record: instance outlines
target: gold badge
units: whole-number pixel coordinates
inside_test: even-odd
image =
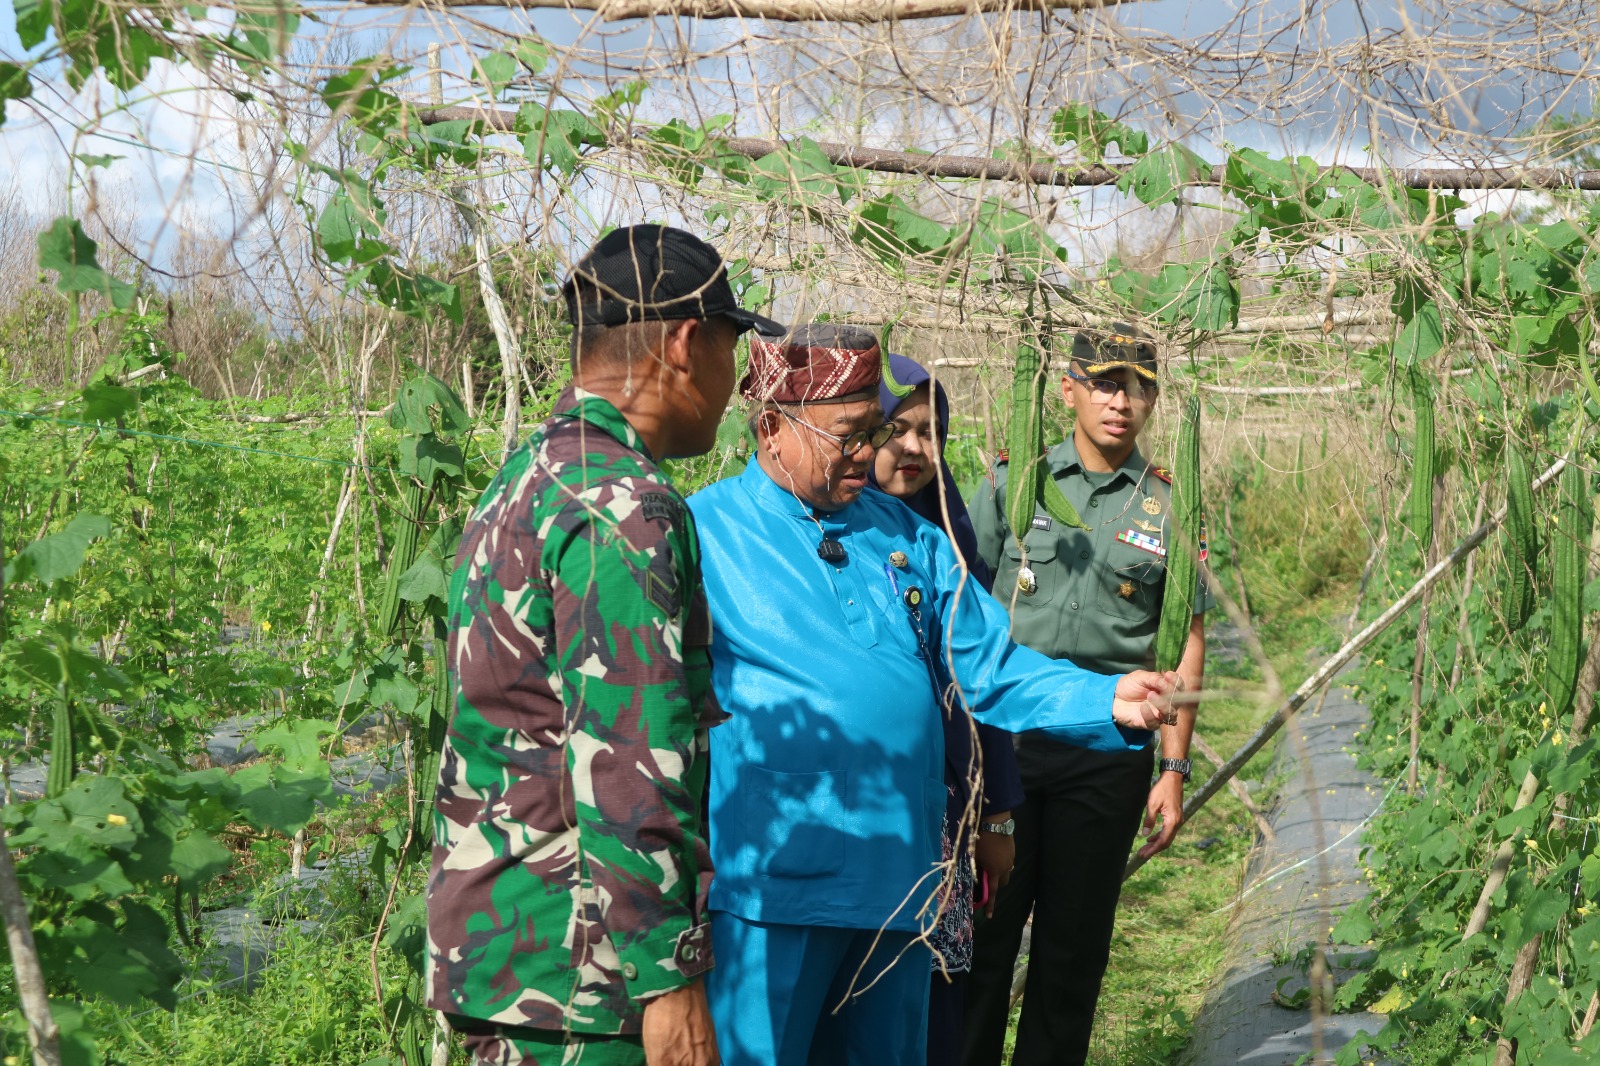
[[[904,552],[898,551],[893,551],[889,558],[890,563],[896,568],[901,569],[907,568],[909,561],[907,556]]]
[[[1139,528],[1147,532],[1154,534],[1159,534],[1162,530],[1160,525],[1147,522],[1142,520],[1134,519],[1134,524]]]
[[[1142,509],[1148,514],[1153,516],[1161,514],[1162,510],[1161,504],[1154,497],[1146,496],[1141,505]]]
[[[1125,599],[1131,599],[1134,592],[1134,586],[1132,582],[1122,582],[1119,587],[1118,592],[1121,597]]]

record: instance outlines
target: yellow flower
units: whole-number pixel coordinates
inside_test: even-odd
[[[1555,746],[1562,746],[1564,739],[1564,737],[1562,732],[1558,730],[1553,734],[1552,741]]]
[[[126,825],[128,821],[127,817],[116,813],[109,813],[106,818],[108,825],[119,826]]]
[[[264,620],[261,624],[261,629],[263,633],[270,633],[272,626],[270,622]]]

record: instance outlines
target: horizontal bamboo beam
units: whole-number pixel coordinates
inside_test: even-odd
[[[815,141],[821,151],[834,165],[880,172],[951,179],[987,179],[1066,187],[1091,187],[1116,184],[1125,168],[1116,165],[1064,166],[1046,163],[1026,164],[983,157],[941,153],[919,153]],[[1600,170],[1564,170],[1550,167],[1402,168],[1385,171],[1379,168],[1323,167],[1319,173],[1346,172],[1369,184],[1381,184],[1386,178],[1408,188],[1452,190],[1571,189],[1600,190]],[[455,106],[424,109],[420,114],[425,123],[467,120],[481,121],[491,129],[510,132],[515,128],[515,111]],[[733,136],[716,142],[721,150],[756,160],[784,147],[781,140]],[[1221,185],[1224,167],[1217,165],[1194,185]]]
[[[596,13],[602,22],[665,16],[708,19],[744,18],[783,22],[817,21],[864,24],[942,17],[1063,9],[1081,12],[1114,6],[1126,0],[361,0],[371,6],[488,7],[531,9],[553,9]]]

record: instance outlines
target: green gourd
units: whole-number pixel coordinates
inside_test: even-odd
[[[1433,539],[1434,516],[1433,503],[1433,486],[1436,464],[1435,429],[1432,392],[1425,374],[1414,367],[1409,375],[1414,421],[1414,438],[1411,488],[1406,511],[1406,524],[1416,538],[1420,549],[1425,555]]]
[[[1006,507],[1007,524],[1020,545],[1031,528],[1036,507],[1042,506],[1046,513],[1065,526],[1089,529],[1051,476],[1044,455],[1043,418],[1046,366],[1036,345],[1024,338],[1018,349],[1013,378]]]
[[[1593,514],[1587,473],[1575,463],[1569,463],[1560,477],[1559,492],[1550,539],[1552,562],[1552,610],[1545,684],[1549,715],[1557,721],[1571,711],[1584,652],[1582,641],[1582,603]]]
[[[1200,406],[1198,396],[1191,396],[1186,405],[1179,433],[1173,473],[1171,523],[1167,539],[1167,572],[1155,645],[1156,670],[1174,670],[1181,659],[1191,628],[1198,582],[1203,519],[1201,505],[1199,462],[1199,440]]]
[[[1525,453],[1515,446],[1508,446],[1507,451],[1507,470],[1508,484],[1505,555],[1508,571],[1504,602],[1506,621],[1510,632],[1518,631],[1525,625],[1534,608],[1538,549],[1533,506],[1532,475]]]

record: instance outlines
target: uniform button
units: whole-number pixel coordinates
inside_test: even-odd
[[[638,970],[636,965],[631,962],[625,962],[622,967],[622,974],[625,979],[631,981],[637,979],[638,975]]]
[[[1079,610],[1079,602],[1073,601],[1070,605],[1071,610]]]
[[[1098,498],[1090,499],[1089,506],[1092,508],[1098,507]]]
[[[1090,553],[1087,551],[1081,551],[1079,554],[1079,558],[1085,560],[1089,558]]]

